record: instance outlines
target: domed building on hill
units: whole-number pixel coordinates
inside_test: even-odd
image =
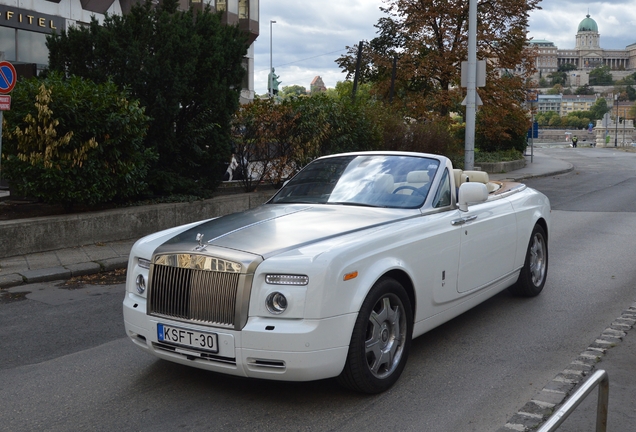
[[[600,37],[597,22],[588,15],[578,24],[575,47],[571,49],[558,49],[553,42],[545,40],[530,40],[530,44],[536,47],[537,51],[536,67],[542,76],[556,71],[560,65],[571,64],[575,66],[577,71],[583,71],[582,75],[599,66],[609,66],[614,75],[622,75],[618,71],[636,71],[636,42],[628,46],[623,50],[617,49],[603,49],[600,45]],[[587,82],[573,82],[572,85],[582,85]]]

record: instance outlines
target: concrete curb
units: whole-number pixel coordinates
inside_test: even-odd
[[[567,169],[560,170],[544,174],[529,174],[531,173],[525,174],[521,173],[509,179],[509,180],[518,182],[526,179],[533,178],[539,178],[569,173],[574,170],[574,166],[570,164],[570,167]]]
[[[0,289],[8,288],[20,285],[24,283],[24,279],[22,275],[15,273],[11,273],[13,274],[0,275]]]

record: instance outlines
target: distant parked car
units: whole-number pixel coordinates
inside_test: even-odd
[[[484,172],[455,170],[447,157],[429,154],[393,152],[367,152],[333,155],[317,159],[306,166],[265,204],[252,210],[169,229],[140,239],[131,250],[124,307],[125,332],[138,347],[163,359],[224,374],[275,380],[304,381],[335,377],[348,388],[367,393],[380,393],[395,384],[406,365],[411,339],[459,315],[506,288],[516,295],[535,296],[542,291],[547,277],[550,206],[548,197],[522,184],[490,181]]]

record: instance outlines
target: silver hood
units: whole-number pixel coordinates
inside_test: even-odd
[[[202,244],[217,247],[232,249],[262,256],[264,259],[290,249],[322,240],[381,225],[398,220],[420,215],[419,210],[412,210],[326,205],[307,205],[267,204],[251,210],[222,217],[205,222],[181,233],[157,248],[156,253],[169,253],[179,251],[193,251],[198,245],[196,238],[198,234],[203,234]]]

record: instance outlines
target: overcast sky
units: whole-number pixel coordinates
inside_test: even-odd
[[[267,94],[267,77],[270,61],[270,20],[276,21],[272,26],[272,51],[273,65],[281,81],[280,87],[297,84],[309,89],[310,83],[316,75],[320,75],[328,88],[345,79],[334,61],[345,52],[345,47],[357,45],[360,40],[369,40],[377,36],[374,25],[383,14],[379,9],[383,0],[260,0],[260,33],[255,45],[255,90],[257,94]],[[577,0],[543,0],[540,4],[543,10],[533,12],[530,19],[529,36],[535,39],[546,39],[552,41],[561,49],[573,48],[578,25],[588,12],[597,23],[599,28],[601,47],[607,49],[622,49],[636,41],[636,5],[633,0],[592,1],[588,2]]]

